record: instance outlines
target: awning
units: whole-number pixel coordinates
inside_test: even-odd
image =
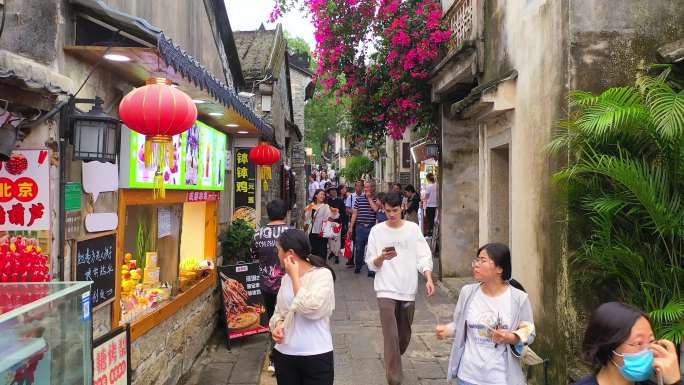
[[[73,90],[73,83],[71,79],[62,75],[46,66],[5,50],[0,50],[0,81],[34,92],[40,92],[54,95],[67,94]]]
[[[69,0],[84,19],[83,23],[90,29],[97,28],[111,31],[106,41],[78,36],[78,20],[77,29],[76,44],[64,47],[66,52],[86,62],[93,64],[98,63],[111,43],[108,53],[123,55],[132,60],[124,62],[101,61],[101,65],[113,73],[135,85],[142,86],[149,77],[163,76],[169,79],[192,98],[205,103],[197,104],[199,119],[208,124],[227,133],[236,134],[240,131],[274,142],[274,130],[250,109],[240,101],[232,89],[215,77],[193,57],[166,37],[162,31],[145,20],[119,11],[109,6],[101,0]],[[115,40],[112,44],[112,36],[116,36]]]

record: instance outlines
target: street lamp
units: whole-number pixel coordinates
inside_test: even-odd
[[[71,105],[69,117],[72,131],[71,139],[74,146],[73,159],[87,161],[98,161],[115,163],[118,152],[120,121],[106,114],[102,108],[103,100],[96,96],[95,99],[75,99]],[[89,103],[94,105],[88,113],[78,113],[72,106],[77,103]]]
[[[306,147],[305,149],[305,153],[307,157],[312,157],[313,155],[313,149],[310,147]]]

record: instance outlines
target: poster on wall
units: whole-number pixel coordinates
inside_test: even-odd
[[[257,225],[256,200],[256,168],[254,164],[249,161],[249,152],[252,148],[235,148],[235,159],[234,163],[235,167],[234,178],[234,208],[233,219],[243,219],[249,223],[255,229]]]
[[[37,231],[50,229],[50,217],[49,213],[50,203],[50,180],[49,176],[50,162],[49,150],[44,149],[40,150],[13,150],[10,160],[0,163],[0,231]]]
[[[190,129],[183,133],[172,137],[172,154],[174,161],[165,167],[163,173],[165,188],[183,190],[211,190],[218,191],[223,190],[225,183],[225,177],[224,173],[226,160],[227,135],[197,120]],[[150,189],[154,187],[155,166],[146,167],[144,161],[145,136],[126,128],[122,130],[122,164],[121,169],[122,187]]]
[[[255,334],[269,332],[268,324],[269,320],[265,310],[260,284],[259,262],[224,266],[219,268],[223,297],[223,307],[227,322],[227,332],[229,340]]]
[[[126,325],[113,330],[109,333],[93,341],[93,385],[130,385],[131,376],[130,367],[130,330]]]

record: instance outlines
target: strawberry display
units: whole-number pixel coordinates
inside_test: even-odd
[[[19,154],[13,153],[10,158],[10,160],[6,162],[6,168],[8,172],[13,175],[19,175],[23,173],[28,167],[28,160],[23,154]]]

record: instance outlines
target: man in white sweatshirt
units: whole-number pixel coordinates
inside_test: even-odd
[[[384,356],[388,385],[400,385],[403,378],[401,356],[406,350],[410,342],[418,280],[417,272],[423,274],[427,280],[426,286],[427,296],[432,296],[435,290],[432,275],[433,264],[431,251],[418,225],[412,222],[403,220],[401,214],[402,195],[395,193],[390,193],[385,196],[384,207],[388,220],[372,227],[369,237],[365,257],[365,261],[370,271],[375,271],[374,287],[378,298],[379,310],[384,342]]]

